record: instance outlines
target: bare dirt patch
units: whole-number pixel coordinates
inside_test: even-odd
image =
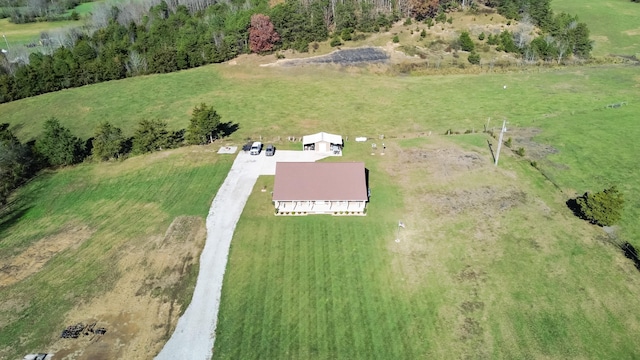
[[[67,225],[58,233],[54,235],[46,237],[34,243],[18,255],[9,259],[4,259],[0,261],[0,288],[14,284],[36,273],[51,259],[59,253],[70,248],[77,248],[81,243],[90,238],[94,231],[86,226]]]
[[[472,212],[478,216],[485,217],[489,217],[494,216],[496,212],[507,211],[526,202],[526,194],[517,188],[511,188],[507,189],[489,186],[483,186],[473,189],[461,189],[450,192],[442,193],[429,193],[424,195],[423,199],[429,206],[433,207],[437,213],[454,216],[463,213]]]
[[[512,138],[513,143],[511,147],[512,149],[516,149],[520,147],[524,148],[526,152],[526,156],[534,160],[538,160],[546,158],[547,156],[555,154],[559,152],[557,149],[547,144],[540,143],[533,140],[533,138],[539,135],[542,131],[541,129],[533,128],[522,128],[519,127],[515,128],[509,128],[506,138]]]
[[[632,29],[624,31],[623,33],[629,36],[635,36],[640,35],[640,28],[636,28],[638,29]]]
[[[158,353],[174,329],[182,309],[181,301],[192,290],[187,286],[192,280],[186,281],[197,269],[197,260],[202,249],[206,235],[204,220],[198,217],[185,217],[176,218],[163,236],[155,236],[138,245],[123,249],[121,258],[114,266],[114,270],[124,275],[118,280],[113,290],[73,309],[68,315],[64,326],[80,323],[95,323],[108,331],[103,335],[95,335],[83,336],[77,339],[56,339],[52,347],[57,359],[75,360],[86,359],[149,359]]]
[[[267,65],[290,66],[304,65],[321,64],[350,65],[385,63],[389,60],[389,56],[384,49],[376,47],[363,47],[350,49],[336,50],[328,54],[311,57],[296,59],[283,59]]]
[[[403,287],[408,290],[422,286],[428,273],[439,274],[450,272],[446,267],[447,260],[454,251],[449,238],[460,234],[452,234],[453,224],[460,221],[474,223],[473,232],[467,234],[470,247],[482,245],[487,247],[494,239],[499,226],[488,220],[489,215],[501,209],[505,212],[518,206],[526,201],[526,194],[514,187],[490,185],[488,179],[497,176],[512,176],[506,172],[495,168],[491,162],[488,148],[485,153],[465,149],[440,137],[429,137],[429,145],[407,149],[403,149],[392,143],[388,144],[388,150],[384,160],[381,164],[400,187],[405,199],[405,211],[401,218],[407,226],[399,232],[399,242],[390,243],[389,248],[394,254],[394,267],[402,279]],[[451,281],[457,281],[457,274],[450,273]],[[455,189],[450,188],[457,183]]]
[[[490,164],[485,157],[476,152],[469,151],[465,151],[457,147],[448,146],[432,149],[424,149],[418,148],[402,151],[399,154],[392,172],[401,172],[405,169],[423,169],[427,171],[429,176],[429,180],[436,181],[456,176],[485,167]]]

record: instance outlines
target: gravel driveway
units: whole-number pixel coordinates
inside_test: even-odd
[[[255,157],[243,152],[238,154],[225,180],[214,199],[206,220],[207,234],[206,242],[200,258],[200,269],[191,303],[179,320],[173,334],[155,359],[162,360],[192,360],[211,359],[213,348],[224,273],[226,268],[230,244],[238,220],[259,175],[275,175],[275,162],[312,162],[326,157],[312,152],[277,150],[275,156],[267,157],[263,153]]]

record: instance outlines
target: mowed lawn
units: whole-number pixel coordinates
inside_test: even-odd
[[[149,239],[162,238],[169,226],[178,217],[198,217],[203,224],[211,202],[230,167],[232,159],[219,156],[202,148],[189,148],[136,157],[120,162],[96,164],[84,164],[41,175],[19,190],[17,203],[0,214],[0,260],[9,261],[35,245],[41,249],[34,254],[34,265],[43,266],[25,279],[0,289],[0,358],[12,359],[49,348],[66,326],[64,319],[73,308],[90,303],[96,297],[109,295],[117,281],[125,275],[118,262],[138,249],[148,245]],[[170,297],[184,307],[189,303],[195,282],[195,276],[186,276],[184,282]],[[66,244],[52,254],[49,248],[53,242]],[[126,312],[129,308],[124,301],[120,311]],[[17,263],[19,272],[29,270]],[[108,330],[114,332],[114,327],[122,324],[112,324]],[[152,254],[159,249],[151,248],[147,251]],[[143,262],[144,255],[135,261]],[[145,273],[146,269],[139,269],[139,273]],[[156,291],[164,291],[160,286]]]
[[[555,13],[564,12],[578,16],[580,21],[588,24],[591,39],[595,41],[593,55],[600,56],[612,54],[617,55],[636,56],[640,55],[640,14],[640,5],[627,0],[589,0],[585,1],[575,0],[553,0],[551,4]]]
[[[636,140],[640,128],[633,119],[640,103],[640,77],[635,66],[572,67],[554,70],[529,69],[525,71],[502,74],[433,76],[392,76],[325,68],[262,68],[255,65],[253,56],[239,59],[239,65],[221,64],[170,74],[133,78],[62,91],[0,105],[1,121],[11,123],[20,137],[26,140],[37,136],[46,117],[54,116],[83,138],[91,137],[98,122],[107,121],[123,128],[125,134],[132,135],[136,122],[145,118],[165,119],[173,130],[187,127],[191,110],[201,102],[213,105],[225,121],[239,123],[239,129],[228,141],[239,143],[262,136],[266,141],[324,131],[338,133],[351,138],[359,136],[417,137],[433,132],[480,130],[489,122],[489,127],[499,127],[503,119],[509,120],[509,127],[534,127],[544,130],[538,139],[561,151],[553,157],[560,165],[544,168],[570,196],[587,191],[598,191],[615,184],[623,190],[627,203],[621,226],[625,239],[639,246],[640,185],[631,179],[639,177]],[[626,106],[606,110],[607,105],[625,102]]]
[[[348,146],[343,160],[363,160],[370,171],[372,194],[367,217],[335,217],[329,216],[275,217],[268,193],[259,190],[273,187],[273,177],[260,178],[239,222],[234,238],[224,285],[214,353],[215,359],[402,359],[427,358],[632,358],[639,355],[634,339],[640,317],[631,310],[639,305],[640,277],[631,263],[599,238],[599,231],[574,218],[565,208],[559,193],[526,162],[506,153],[499,170],[492,168],[484,135],[462,135],[454,139],[436,138],[388,141],[386,157],[369,155],[369,144]],[[470,167],[455,165],[455,159],[471,157],[476,159]],[[452,154],[450,164],[436,160],[442,151]],[[407,225],[396,235],[399,219]]]

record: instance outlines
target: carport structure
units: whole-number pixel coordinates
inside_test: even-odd
[[[303,151],[314,151],[338,156],[342,156],[343,140],[341,136],[324,132],[320,132],[312,135],[303,136]]]

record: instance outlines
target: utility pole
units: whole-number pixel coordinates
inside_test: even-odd
[[[499,138],[498,146],[495,158],[495,166],[499,165],[498,164],[499,157],[504,133],[507,131],[506,126],[506,120],[504,120],[503,123]]]
[[[9,49],[9,45],[5,34],[3,34],[3,37],[7,46],[7,51],[11,50]]]

